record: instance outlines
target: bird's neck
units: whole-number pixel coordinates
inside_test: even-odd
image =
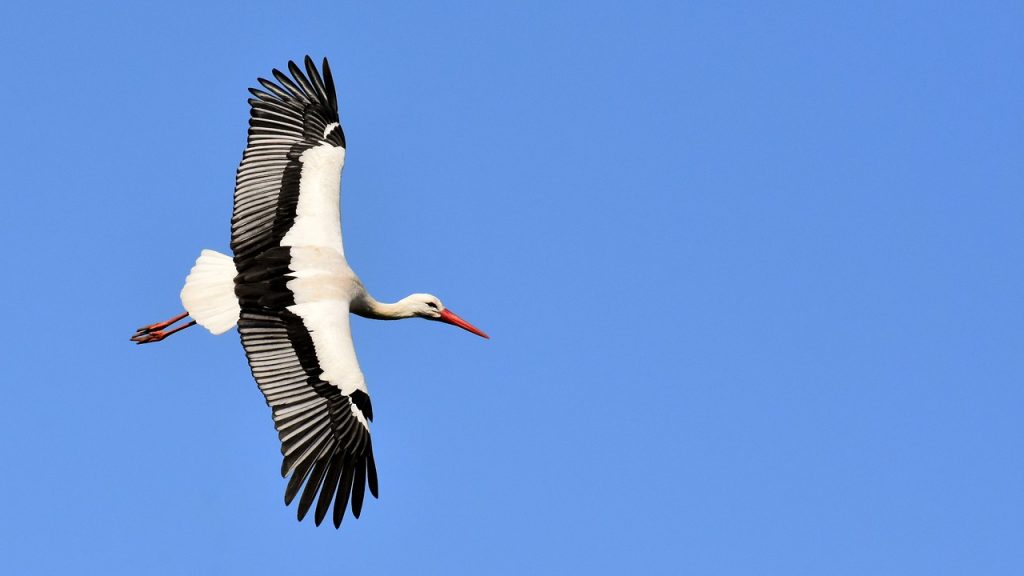
[[[376,300],[367,293],[361,298],[353,302],[350,308],[353,313],[367,318],[383,320],[394,320],[413,317],[415,315],[410,307],[406,305],[402,300],[394,303],[384,303]]]

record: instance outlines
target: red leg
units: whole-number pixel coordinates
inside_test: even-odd
[[[188,316],[188,312],[183,312],[183,313],[168,320],[139,328],[136,332],[150,332],[164,329],[185,318]]]

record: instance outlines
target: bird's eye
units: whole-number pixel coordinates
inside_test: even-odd
[[[438,309],[438,307],[435,303],[431,302],[427,302],[427,305],[433,309]]]

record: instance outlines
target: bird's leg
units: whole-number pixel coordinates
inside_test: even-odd
[[[139,328],[137,332],[150,332],[164,329],[187,317],[189,312],[183,312],[183,313],[168,320],[162,322],[156,323]]]
[[[131,340],[139,344],[158,342],[179,331],[197,324],[194,320],[188,323],[168,331],[163,330],[174,324],[188,316],[188,311],[177,316],[168,320],[139,328]]]

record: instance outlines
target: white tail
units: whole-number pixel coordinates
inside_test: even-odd
[[[195,321],[216,336],[230,330],[237,322],[240,314],[240,307],[234,291],[234,280],[236,269],[232,258],[219,252],[203,249],[187,279],[180,295],[183,306]]]

